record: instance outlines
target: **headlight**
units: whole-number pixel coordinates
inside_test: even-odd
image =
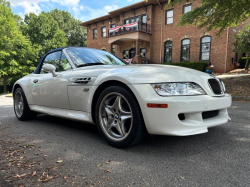
[[[207,94],[205,92],[198,84],[194,83],[161,83],[157,84],[151,84],[151,85],[156,92],[158,94],[162,96],[184,95],[203,95]]]

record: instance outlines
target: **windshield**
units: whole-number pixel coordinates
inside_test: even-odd
[[[68,48],[66,51],[75,65],[77,67],[81,67],[87,65],[124,65],[126,64],[110,53],[106,52],[107,51],[93,49],[87,48]]]

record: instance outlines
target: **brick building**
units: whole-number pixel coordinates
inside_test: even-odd
[[[241,25],[235,28],[228,28],[221,34],[219,38],[216,35],[216,31],[207,32],[206,29],[202,29],[192,26],[177,26],[180,16],[200,5],[200,1],[194,1],[190,0],[184,3],[173,6],[166,9],[168,0],[148,0],[148,2],[142,1],[135,4],[111,11],[109,14],[98,18],[81,23],[81,25],[87,27],[87,46],[93,48],[105,50],[113,53],[118,57],[124,59],[133,59],[133,62],[139,63],[143,63],[147,62],[152,63],[175,62],[185,61],[186,62],[209,61],[215,66],[215,72],[227,72],[235,68],[235,63],[238,59],[237,54],[233,52],[236,32],[243,27]]]

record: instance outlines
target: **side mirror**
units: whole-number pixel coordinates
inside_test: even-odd
[[[56,67],[54,65],[50,64],[46,64],[42,66],[42,69],[48,72],[51,72],[54,78],[55,77],[58,75],[55,73]]]

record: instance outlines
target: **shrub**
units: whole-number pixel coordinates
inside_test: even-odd
[[[241,69],[245,68],[245,64],[246,64],[247,57],[242,57],[239,61],[240,66],[238,67],[241,68],[243,68]]]
[[[208,62],[179,62],[177,63],[164,63],[164,65],[171,65],[185,67],[197,70],[204,72],[206,71],[206,68],[208,64]]]

